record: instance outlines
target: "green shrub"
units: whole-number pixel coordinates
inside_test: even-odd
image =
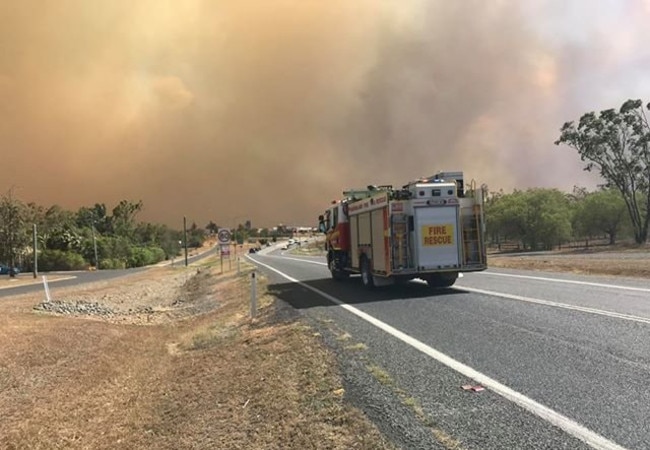
[[[140,267],[155,264],[165,259],[165,251],[159,247],[131,247],[129,256],[127,262],[128,267]]]
[[[165,251],[160,247],[150,247],[150,249],[153,255],[153,259],[152,264],[154,264],[163,261],[167,258],[166,255]]]
[[[107,259],[101,259],[99,265],[100,269],[107,270],[118,269],[122,269],[126,268],[126,263],[124,260],[117,258],[109,258]]]
[[[45,271],[68,270],[84,270],[89,267],[89,263],[79,254],[67,251],[46,249],[41,252],[38,259],[39,270]]]

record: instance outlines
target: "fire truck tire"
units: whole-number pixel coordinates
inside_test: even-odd
[[[367,288],[370,289],[374,288],[374,279],[373,275],[371,271],[370,260],[366,256],[362,256],[360,263],[360,267],[362,284]]]
[[[343,270],[337,269],[332,261],[330,264],[330,270],[332,278],[337,281],[342,281],[348,279],[350,274],[347,271]]]
[[[345,270],[339,269],[335,258],[333,255],[329,255],[328,260],[328,267],[331,273],[332,278],[337,281],[347,280],[351,274]]]
[[[428,276],[426,280],[429,286],[433,288],[442,288],[449,287],[453,285],[457,279],[459,273],[453,272],[448,272],[446,273],[441,273],[435,274]]]

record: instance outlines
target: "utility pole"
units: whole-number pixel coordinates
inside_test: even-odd
[[[13,190],[15,189],[15,185],[12,185],[8,192],[9,204],[9,247],[10,265],[9,274],[10,278],[16,278],[15,267],[15,247],[16,245],[17,211],[14,204],[13,197]]]
[[[184,247],[185,265],[187,268],[188,264],[188,254],[187,235],[186,218],[184,215],[183,219],[183,223],[184,241]]]
[[[95,231],[94,220],[91,227],[92,232],[93,244],[94,248],[95,268],[95,270],[99,270],[97,247]]]
[[[38,273],[38,257],[37,236],[37,225],[33,223],[33,277],[37,279]]]

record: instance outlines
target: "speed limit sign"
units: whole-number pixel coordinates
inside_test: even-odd
[[[218,237],[218,241],[223,244],[227,244],[230,243],[231,237],[231,233],[229,229],[219,229],[217,236]]]

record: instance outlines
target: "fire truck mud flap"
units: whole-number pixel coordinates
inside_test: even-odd
[[[369,289],[373,289],[375,286],[374,277],[371,270],[371,266],[370,261],[366,256],[362,256],[360,263],[360,268],[362,284]]]

